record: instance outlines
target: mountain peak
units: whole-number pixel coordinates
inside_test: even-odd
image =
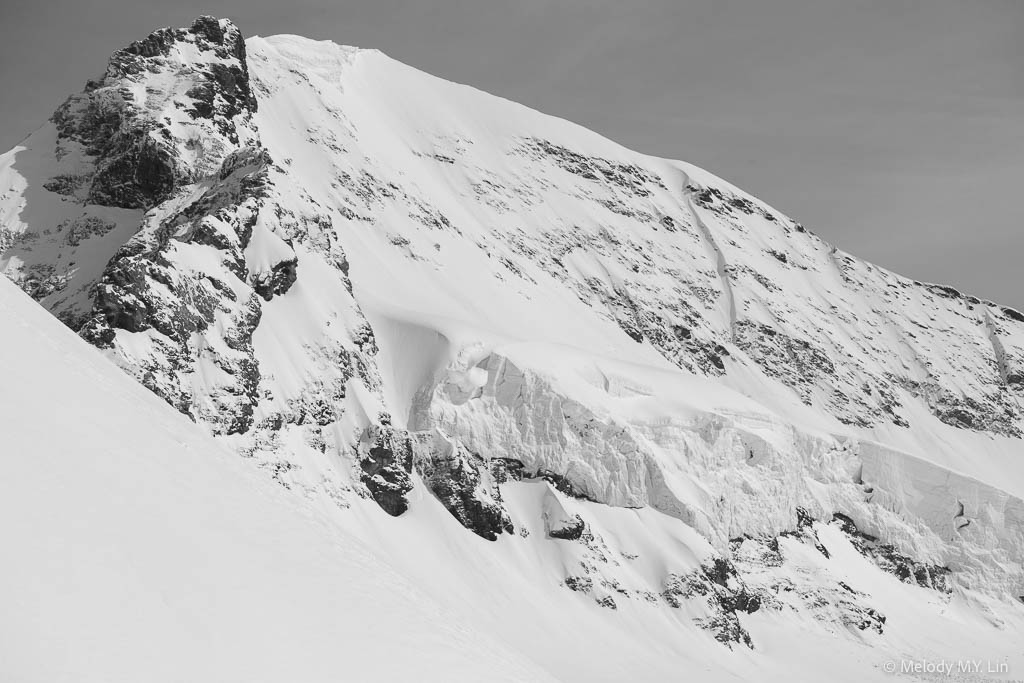
[[[210,174],[231,151],[255,136],[247,124],[257,105],[250,87],[244,42],[238,29],[228,21],[201,16],[190,29],[162,29],[112,54],[104,77],[88,83],[84,91],[69,98],[51,117],[57,129],[62,170],[49,180],[56,191],[91,204],[146,209],[169,197],[177,188]]]
[[[492,563],[544,557],[515,567],[542,584],[557,572],[560,600],[577,600],[593,619],[620,607],[634,614],[693,615],[670,623],[707,632],[727,647],[755,647],[765,633],[755,613],[796,611],[857,641],[884,637],[889,588],[874,590],[892,579],[927,611],[955,596],[999,605],[1024,592],[1024,540],[1013,530],[1024,521],[1024,321],[1013,311],[941,286],[918,283],[837,250],[759,199],[690,164],[636,153],[581,127],[357,49],[288,36],[242,40],[233,24],[204,16],[188,29],[164,29],[114,54],[105,77],[63,104],[49,125],[0,159],[0,270],[131,376],[285,489],[327,511],[339,525],[368,520],[388,538],[414,528],[439,541]],[[391,516],[412,516],[420,526],[389,526]]]
[[[148,57],[167,55],[174,43],[180,41],[201,39],[200,46],[216,49],[222,49],[238,58],[244,58],[244,40],[240,30],[228,19],[220,19],[205,15],[197,18],[188,29],[166,27],[153,32],[143,39],[134,42],[114,53],[116,55],[120,53]]]

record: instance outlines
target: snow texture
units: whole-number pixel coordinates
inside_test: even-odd
[[[78,342],[5,286],[5,357],[13,358],[2,394],[11,467],[8,519],[40,507],[25,492],[48,491],[46,525],[15,527],[19,560],[5,584],[20,582],[19,613],[3,617],[5,654],[22,680],[58,680],[31,670],[49,636],[14,624],[68,628],[103,611],[101,624],[79,625],[94,638],[133,650],[122,662],[82,642],[47,664],[106,680],[136,676],[154,651],[196,652],[193,679],[392,678],[403,666],[444,679],[666,680],[686,670],[706,680],[888,680],[881,664],[901,659],[991,659],[1024,671],[1024,313],[941,286],[915,282],[841,252],[766,204],[698,167],[632,152],[579,126],[417,71],[380,53],[292,36],[243,39],[231,22],[204,17],[187,29],[164,29],[113,54],[105,74],[59,108],[50,122],[0,158],[0,270],[85,341]],[[86,341],[160,399],[160,403],[106,367]],[[28,327],[50,341],[29,343]]]

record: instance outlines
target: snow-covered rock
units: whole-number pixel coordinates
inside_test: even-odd
[[[502,557],[533,583],[493,583],[537,593],[520,606],[468,590],[515,621],[554,584],[600,608],[586,617],[603,639],[612,607],[650,630],[702,627],[727,645],[776,646],[761,620],[792,612],[815,627],[849,632],[842,647],[924,647],[891,616],[913,614],[945,624],[932,607],[957,605],[1009,630],[1017,627],[1024,580],[1024,313],[939,286],[912,281],[839,251],[758,199],[690,164],[638,154],[573,124],[417,71],[379,53],[291,36],[243,39],[231,22],[201,17],[190,29],[164,29],[114,54],[104,76],[62,105],[49,123],[0,159],[0,269],[36,300],[151,391],[328,518],[385,548],[410,525],[446,547],[472,548],[486,560],[439,556],[466,585]],[[453,542],[448,526],[475,532]]]

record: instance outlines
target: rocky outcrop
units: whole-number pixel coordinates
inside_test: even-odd
[[[430,452],[416,462],[416,468],[428,489],[463,526],[485,539],[495,541],[501,533],[514,533],[514,526],[502,502],[501,492],[494,476],[482,457],[465,449],[461,444],[451,442],[439,434],[435,434]]]
[[[430,492],[462,526],[485,539],[494,541],[503,533],[514,533],[514,526],[503,504],[500,484],[521,479],[521,462],[500,459],[488,461],[437,431],[410,432],[394,428],[386,421],[380,426],[371,426],[361,439],[358,454],[362,482],[379,506],[394,517],[403,514],[409,507],[407,495],[413,488],[412,472],[416,473]]]
[[[795,508],[796,520],[796,530],[791,531],[787,530],[780,533],[780,536],[787,537],[793,537],[810,542],[823,555],[827,558],[830,558],[830,554],[827,548],[822,544],[814,527],[814,520],[805,508],[799,506]],[[778,542],[775,539],[774,544],[777,551]]]
[[[388,427],[370,430],[364,439],[366,447],[359,455],[359,464],[362,471],[361,481],[367,488],[371,496],[384,511],[393,516],[399,516],[408,509],[408,501],[406,497],[413,487],[411,476],[413,461],[413,440],[406,434]]]
[[[268,273],[260,274],[256,279],[253,285],[254,290],[266,301],[270,301],[275,296],[283,295],[296,282],[298,262],[297,257],[276,263]]]
[[[578,514],[569,520],[558,520],[550,522],[548,528],[548,533],[549,537],[563,540],[573,541],[578,540],[582,537],[586,526],[584,520]]]
[[[544,497],[541,512],[547,537],[549,538],[570,541],[580,541],[587,531],[587,526],[582,516],[566,505],[561,497],[550,493]],[[566,495],[570,495],[556,486],[555,490],[559,491]],[[593,535],[587,534],[588,540]]]
[[[897,551],[892,544],[883,543],[876,537],[859,530],[851,518],[841,513],[835,513],[832,519],[850,539],[859,552],[879,566],[882,570],[894,575],[902,581],[949,594],[952,590],[950,568],[917,561]]]
[[[117,330],[133,333],[155,332],[150,353],[133,361],[131,370],[150,388],[191,417],[212,423],[215,432],[230,434],[247,432],[252,423],[260,372],[252,347],[252,336],[262,317],[261,305],[254,292],[241,284],[248,272],[243,252],[260,209],[264,203],[269,159],[265,152],[250,148],[227,159],[221,173],[198,198],[173,214],[154,217],[112,257],[95,288],[93,316],[81,329],[82,337],[101,347],[114,348]],[[193,390],[182,381],[198,358],[204,358],[224,372],[216,387],[217,395],[196,397]],[[192,248],[208,251],[219,265],[219,269],[195,268],[185,259]],[[217,335],[218,344],[205,343],[206,335]]]
[[[600,603],[606,596],[614,601],[633,600],[643,603],[659,602],[692,615],[694,624],[730,648],[738,643],[753,648],[758,645],[744,626],[745,615],[765,610],[772,612],[798,611],[812,617],[822,628],[835,633],[843,629],[865,636],[884,634],[887,619],[872,595],[829,573],[836,560],[819,538],[819,532],[831,525],[840,528],[850,544],[885,571],[893,574],[906,583],[938,591],[942,601],[954,589],[948,569],[914,560],[858,530],[848,516],[837,514],[826,522],[816,521],[805,508],[796,509],[796,528],[775,536],[745,536],[732,539],[722,553],[712,552],[690,571],[667,571],[660,586],[640,586],[621,566],[608,542],[590,529],[584,530],[572,555],[580,558],[580,572],[567,575],[561,584]],[[545,498],[542,514],[546,528],[564,529],[571,499],[552,495]],[[808,556],[801,546],[813,547],[825,561]],[[619,553],[627,565],[638,560],[637,554]]]
[[[680,608],[685,600],[699,599],[704,602],[709,614],[696,620],[701,627],[711,632],[718,641],[730,647],[734,644],[742,644],[753,649],[751,637],[741,623],[739,614],[756,612],[761,606],[760,598],[748,590],[730,560],[720,558],[713,558],[699,569],[682,575],[668,574],[661,596],[671,607]]]
[[[871,604],[871,596],[843,582],[812,573],[806,566],[796,567],[792,558],[783,553],[781,540],[786,539],[813,546],[827,558],[832,558],[818,540],[816,531],[808,517],[802,517],[806,523],[796,532],[784,534],[778,537],[748,537],[735,539],[730,543],[729,556],[736,571],[744,580],[748,594],[753,595],[760,607],[773,611],[796,610],[808,613],[826,629],[842,626],[858,632],[867,631],[879,634],[883,633],[887,617]]]
[[[244,41],[239,30],[227,21],[202,16],[188,29],[163,29],[114,53],[102,78],[88,83],[84,92],[68,99],[52,117],[60,136],[57,145],[67,153],[77,150],[90,159],[94,170],[85,176],[65,177],[58,182],[90,204],[147,209],[171,197],[178,188],[200,179],[218,165],[231,148],[253,138],[252,132],[244,128],[258,105],[250,87]]]

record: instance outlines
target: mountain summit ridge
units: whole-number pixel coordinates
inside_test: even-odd
[[[417,71],[380,53],[284,35],[246,40],[228,20],[201,17],[188,29],[162,29],[114,54],[104,76],[64,103],[48,124],[0,159],[0,271],[139,382],[293,493],[331,510],[343,526],[373,518],[373,530],[417,523],[444,542],[454,521],[485,558],[500,558],[596,608],[600,624],[614,607],[640,621],[705,632],[736,651],[769,639],[765,615],[795,613],[817,628],[849,630],[852,661],[864,662],[859,645],[916,642],[886,611],[929,614],[927,605],[963,603],[1005,626],[1019,616],[1014,597],[1024,595],[1024,315],[1010,308],[904,278],[839,251],[772,207],[698,167],[636,153],[567,121]],[[891,589],[837,588],[862,561],[904,585],[909,599]]]

